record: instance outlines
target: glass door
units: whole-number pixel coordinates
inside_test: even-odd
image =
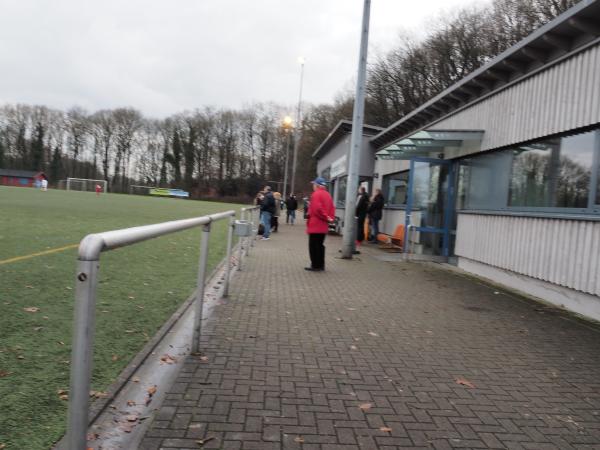
[[[409,181],[405,225],[407,246],[405,245],[405,251],[430,255],[448,257],[450,253],[450,230],[454,204],[454,186],[453,165],[451,161],[425,158],[412,158],[410,164]]]

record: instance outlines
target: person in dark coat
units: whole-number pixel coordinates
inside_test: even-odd
[[[285,202],[286,206],[286,223],[289,224],[294,225],[296,213],[296,211],[298,208],[298,202],[296,198],[295,194],[291,194]]]
[[[267,185],[264,189],[264,197],[261,203],[260,209],[261,211],[261,220],[263,224],[264,228],[264,232],[262,240],[266,240],[270,239],[271,225],[271,219],[275,212],[275,199],[271,191],[271,187]]]
[[[382,194],[381,189],[376,189],[375,194],[372,199],[368,211],[368,213],[371,224],[371,231],[370,242],[377,243],[377,237],[379,233],[379,222],[382,218],[382,211],[384,207],[385,200]]]
[[[365,240],[364,230],[364,226],[368,211],[369,205],[369,197],[364,187],[360,187],[358,196],[356,204],[355,215],[357,219],[357,246]]]

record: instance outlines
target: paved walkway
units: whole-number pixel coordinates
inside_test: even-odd
[[[600,331],[559,312],[516,297],[446,270],[417,263],[383,263],[366,254],[353,261],[336,259],[340,238],[327,238],[327,272],[314,274],[303,270],[307,262],[307,241],[302,228],[282,226],[269,242],[258,242],[232,286],[230,299],[222,301],[205,327],[204,346],[208,360],[190,356],[142,444],[142,449],[300,449],[304,450],[493,448],[498,449],[600,449]]]

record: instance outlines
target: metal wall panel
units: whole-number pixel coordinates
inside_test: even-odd
[[[600,122],[600,45],[596,45],[584,51],[488,98],[429,127],[431,129],[485,129],[482,150],[488,150],[578,128],[595,124]]]
[[[470,214],[459,214],[457,230],[456,255],[531,277],[591,294],[600,296],[600,222],[558,219]]]

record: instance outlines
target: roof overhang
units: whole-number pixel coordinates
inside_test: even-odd
[[[462,148],[467,142],[471,147],[473,144],[480,145],[485,131],[479,130],[427,130],[417,132],[404,139],[377,152],[375,156],[379,159],[386,160],[407,160],[417,157],[427,157],[433,154],[437,157],[442,156],[447,148]]]
[[[315,158],[319,158],[333,147],[344,137],[352,132],[352,122],[347,120],[340,120],[338,123],[325,139],[314,152],[312,155]],[[380,132],[385,128],[369,125],[363,125],[363,136],[373,136]]]
[[[442,119],[486,98],[575,54],[600,43],[600,0],[581,0],[580,2],[521,41],[499,55],[480,68],[428,101],[373,137],[370,141],[376,149],[382,149],[418,130],[431,127]]]

